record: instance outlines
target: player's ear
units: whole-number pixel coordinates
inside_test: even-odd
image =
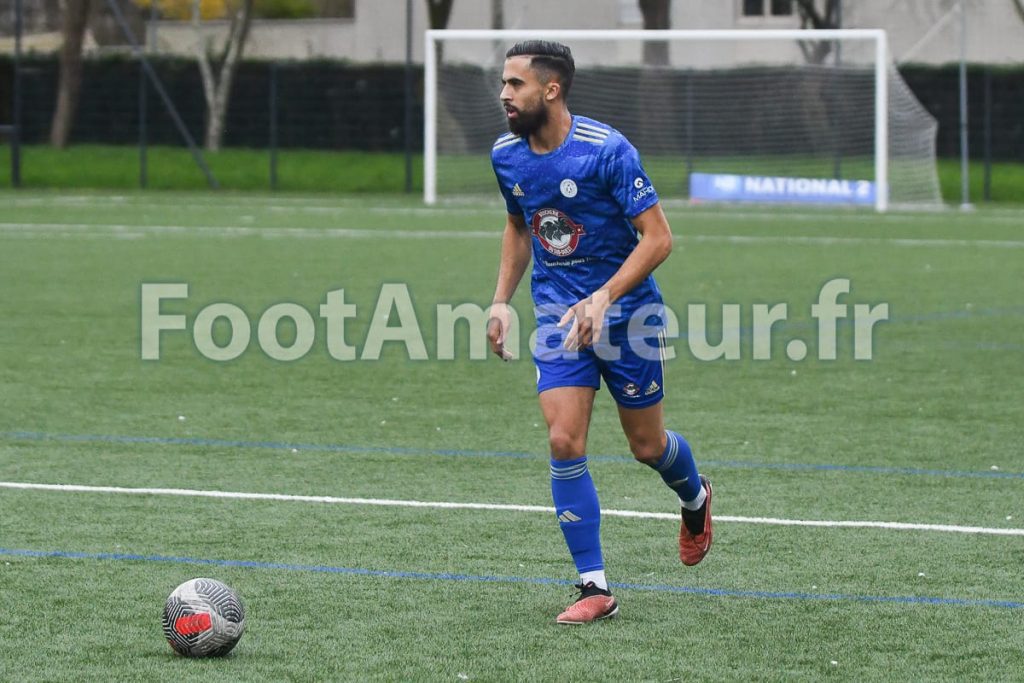
[[[545,87],[545,101],[552,102],[557,99],[561,91],[561,84],[556,80],[550,80]]]

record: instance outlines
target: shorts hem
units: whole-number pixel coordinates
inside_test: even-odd
[[[600,383],[595,384],[569,380],[564,383],[559,383],[557,382],[537,387],[537,393],[540,394],[547,390],[568,387],[577,387],[592,388],[596,391],[600,391]]]
[[[613,395],[616,403],[620,407],[630,409],[641,409],[655,405],[664,399],[664,393],[659,393],[643,399],[635,401],[625,402],[618,397]]]

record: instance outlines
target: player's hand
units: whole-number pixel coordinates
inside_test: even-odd
[[[571,320],[572,324],[562,346],[569,351],[576,351],[594,345],[600,338],[603,327],[605,316],[611,304],[609,292],[604,288],[595,292],[589,297],[578,302],[569,308],[558,323],[558,327],[562,329]]]
[[[511,313],[507,304],[503,303],[494,303],[490,308],[490,316],[487,327],[487,335],[491,351],[504,361],[509,361],[513,357],[505,348],[505,340],[511,324]]]

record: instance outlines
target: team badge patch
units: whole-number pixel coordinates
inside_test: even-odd
[[[572,198],[576,196],[578,192],[578,188],[576,183],[572,179],[566,178],[561,181],[560,190],[562,195],[567,198]]]
[[[581,235],[585,234],[582,225],[576,223],[564,213],[556,209],[541,209],[534,214],[532,221],[532,234],[536,236],[545,250],[554,255],[560,257],[570,255],[576,250]]]
[[[630,382],[624,386],[622,390],[626,397],[632,398],[638,396],[640,392],[640,388],[636,383]]]

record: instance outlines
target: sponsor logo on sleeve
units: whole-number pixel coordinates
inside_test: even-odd
[[[639,202],[649,195],[655,192],[654,187],[644,178],[638,175],[633,182],[633,186],[637,191],[633,193],[632,198],[633,202],[635,203]]]

